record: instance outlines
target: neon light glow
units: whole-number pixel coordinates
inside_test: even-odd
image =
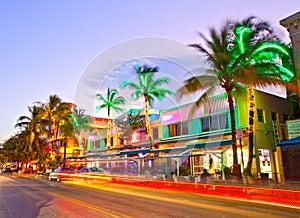
[[[268,49],[276,49],[276,50],[281,52],[286,55],[289,56],[289,54],[282,46],[275,44],[270,43],[266,43],[254,51],[253,55],[257,54],[255,53],[263,52],[263,50]]]
[[[290,55],[289,48],[276,42],[275,42],[269,41],[271,42],[265,42],[252,52],[252,57],[250,57],[249,63],[254,64],[263,60],[272,63],[278,67],[281,78],[286,81],[290,81],[294,76],[295,78],[295,72],[292,71],[287,68],[277,61],[281,61],[280,55],[283,55],[288,57],[289,59]],[[240,27],[235,28],[236,40],[240,54],[242,54],[246,51],[247,47],[247,44],[250,46],[249,35],[252,31],[251,28],[244,26]]]
[[[251,31],[251,29],[247,27],[239,27],[238,29],[237,27],[237,32],[239,35],[239,39],[238,43],[241,54],[243,54],[245,51],[243,41],[243,34],[246,33],[250,33]]]
[[[295,76],[294,73],[289,70],[281,65],[278,65],[278,66],[282,72],[286,73],[288,75],[281,75],[281,77],[285,80],[283,77],[287,78],[286,82],[287,81],[289,81]]]

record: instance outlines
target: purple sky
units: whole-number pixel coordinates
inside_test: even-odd
[[[270,22],[287,43],[289,39],[286,30],[278,24],[280,20],[298,11],[299,0],[276,1],[272,0],[266,1],[253,0],[246,4],[239,0],[231,1],[212,0],[208,1],[180,1],[175,0],[129,1],[106,1],[90,0],[84,1],[68,0],[60,1],[56,0],[34,1],[0,1],[0,56],[1,88],[0,97],[1,101],[0,116],[0,143],[16,132],[13,127],[18,117],[27,113],[27,106],[36,101],[46,101],[48,96],[52,94],[57,94],[65,101],[73,101],[76,88],[82,74],[89,63],[99,54],[110,47],[121,42],[134,38],[152,36],[174,39],[185,44],[198,42],[197,32],[205,33],[210,26],[218,27],[228,18],[241,19],[249,15],[253,15]]]

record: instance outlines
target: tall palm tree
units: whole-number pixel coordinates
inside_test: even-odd
[[[118,91],[115,89],[110,90],[108,87],[107,91],[107,95],[106,98],[102,95],[101,94],[97,94],[98,100],[103,102],[103,104],[101,104],[96,107],[96,111],[98,111],[104,108],[106,108],[108,113],[108,117],[107,136],[107,148],[110,148],[111,144],[111,130],[112,126],[111,113],[111,109],[115,110],[116,112],[120,112],[124,110],[118,106],[123,105],[125,104],[125,100],[124,98],[120,96],[116,97],[117,94],[118,96]]]
[[[82,141],[81,134],[80,135],[81,130],[85,130],[90,127],[91,120],[90,119],[86,114],[85,116],[85,111],[84,109],[75,107],[71,115],[74,126],[74,130],[75,136],[77,139],[78,143],[80,147],[81,152],[85,153]]]
[[[73,119],[70,115],[70,119],[64,120],[60,126],[61,135],[63,136],[63,142],[62,142],[64,147],[63,158],[63,165],[65,168],[66,161],[66,157],[67,143],[67,139],[70,138],[74,137],[74,132],[75,130],[73,122],[72,123]]]
[[[15,128],[19,128],[23,131],[27,131],[30,137],[28,138],[30,139],[28,143],[29,143],[30,148],[34,147],[37,152],[37,153],[41,152],[42,148],[40,148],[39,140],[40,136],[44,133],[44,130],[41,124],[42,113],[42,109],[35,105],[31,107],[27,107],[30,114],[30,116],[23,115],[19,117],[16,124],[15,123]]]
[[[236,121],[234,111],[234,99],[233,94],[234,90],[241,91],[246,85],[261,86],[272,84],[276,85],[283,84],[279,72],[281,68],[267,61],[251,62],[248,57],[259,53],[259,49],[255,54],[250,52],[239,55],[235,53],[237,45],[236,42],[236,36],[232,30],[233,23],[227,23],[226,25],[221,27],[219,31],[213,28],[210,29],[210,39],[206,38],[202,33],[200,36],[204,41],[205,44],[195,44],[190,45],[198,50],[205,58],[209,66],[209,68],[205,75],[194,76],[186,80],[181,88],[177,92],[177,97],[180,98],[186,95],[200,90],[205,92],[195,101],[195,103],[191,110],[194,111],[206,97],[214,92],[217,87],[223,88],[227,94],[230,113],[233,157],[233,169],[235,178],[241,178],[241,172],[238,164],[237,151],[236,128]],[[269,74],[261,73],[267,71],[268,70]],[[254,46],[262,46],[262,44],[258,44]]]
[[[138,74],[139,78],[139,83],[133,82],[135,81],[122,81],[121,86],[121,88],[128,86],[134,89],[135,90],[132,94],[132,98],[136,100],[137,99],[142,96],[144,97],[144,102],[145,122],[147,134],[147,135],[150,141],[150,146],[152,149],[152,137],[150,124],[149,117],[149,106],[153,105],[154,100],[154,96],[155,97],[160,100],[161,100],[168,94],[175,94],[170,90],[166,88],[158,87],[168,83],[168,79],[164,77],[159,77],[161,78],[154,79],[154,75],[159,71],[158,67],[149,67],[146,65],[141,66],[135,65],[135,69]]]
[[[49,101],[45,103],[37,102],[37,103],[42,109],[43,107],[43,124],[47,126],[46,131],[47,129],[47,134],[49,139],[52,140],[52,148],[53,150],[55,146],[54,144],[57,139],[59,135],[59,132],[60,124],[65,121],[68,122],[70,118],[71,110],[71,105],[62,101],[63,100],[56,95],[50,95],[48,100]]]
[[[236,23],[234,27],[236,46],[233,50],[237,56],[247,55],[247,59],[241,64],[266,62],[271,63],[280,69],[280,75],[282,80],[289,82],[295,75],[293,68],[289,63],[288,59],[292,56],[292,52],[290,48],[283,44],[272,31],[270,25],[264,21],[259,21],[253,17],[248,17],[240,23]],[[255,104],[253,86],[252,84],[248,84],[249,106],[249,116],[248,133],[249,145],[248,149],[249,157],[247,165],[243,171],[244,175],[251,175],[252,158],[253,154],[254,140],[254,125],[255,109],[254,111]],[[266,68],[261,68],[260,71],[266,75],[266,79],[262,83],[271,84],[275,81],[273,79],[269,80],[270,69]]]

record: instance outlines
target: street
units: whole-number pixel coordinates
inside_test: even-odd
[[[7,218],[9,217],[14,218],[20,217],[24,218],[41,217],[120,217],[273,217],[300,217],[299,210],[267,205],[250,203],[239,201],[219,199],[200,196],[197,194],[147,188],[105,183],[94,185],[95,184],[76,185],[72,182],[65,181],[60,183],[53,181],[49,181],[42,178],[30,178],[15,176],[0,176],[0,218]]]

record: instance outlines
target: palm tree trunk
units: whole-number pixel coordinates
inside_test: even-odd
[[[233,173],[235,177],[239,179],[241,178],[241,174],[240,165],[238,165],[237,149],[236,132],[235,116],[234,109],[234,105],[232,93],[232,90],[225,90],[227,91],[229,107],[230,111],[231,125],[232,143],[233,159]]]
[[[110,112],[108,115],[108,119],[107,134],[107,148],[110,148],[111,144],[111,123]]]
[[[64,150],[63,163],[63,167],[67,166],[66,165],[66,155],[67,141],[66,137],[64,137]]]
[[[145,105],[145,122],[147,134],[148,138],[150,142],[150,148],[152,148],[152,141],[151,130],[149,118],[149,105],[148,96],[146,95],[144,95]]]

